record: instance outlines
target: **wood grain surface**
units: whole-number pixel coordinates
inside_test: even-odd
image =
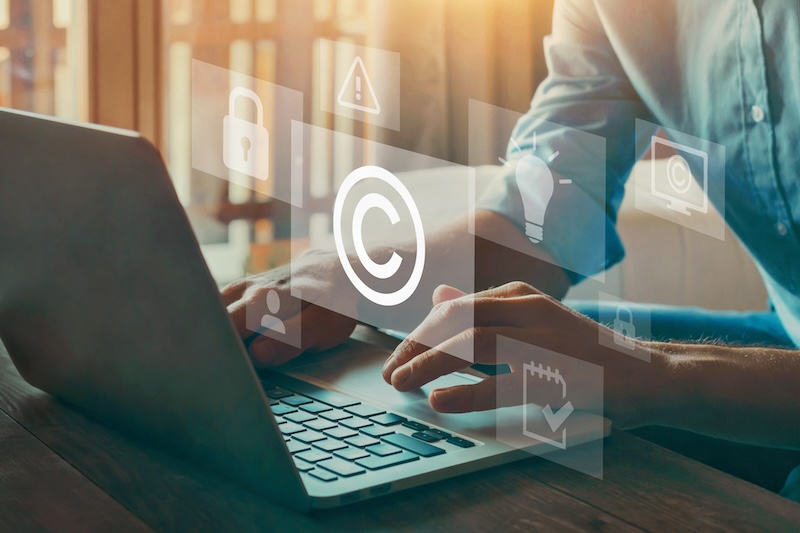
[[[640,530],[796,530],[800,524],[800,505],[625,433],[616,431],[605,442],[605,476],[601,481],[538,458],[456,478],[338,509],[303,516],[96,422],[24,382],[0,346],[0,411],[0,473],[0,530],[70,531],[75,530],[143,530],[147,526],[158,531],[336,531],[413,530],[440,531],[509,530],[619,531]]]
[[[0,411],[0,532],[112,530],[122,532],[138,532],[151,531],[137,517],[129,512],[62,458],[4,413]]]

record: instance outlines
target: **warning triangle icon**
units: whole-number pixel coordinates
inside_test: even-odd
[[[356,56],[343,84],[338,95],[338,104],[345,107],[377,115],[381,113],[381,108],[366,70],[363,61],[360,56]]]

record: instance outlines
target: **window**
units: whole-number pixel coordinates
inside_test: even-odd
[[[218,178],[191,171],[191,62],[196,59],[300,91],[304,94],[304,116],[306,121],[333,127],[334,116],[322,113],[317,105],[319,39],[363,41],[367,0],[317,0],[313,1],[243,0],[164,0],[163,10],[164,90],[165,113],[163,150],[180,197],[187,209],[213,274],[220,282],[243,276],[245,271],[258,272],[287,262],[290,257],[286,216],[280,216],[266,197]]]
[[[89,118],[87,63],[87,17],[86,0],[0,0],[0,106],[20,109],[72,119],[85,120]]]

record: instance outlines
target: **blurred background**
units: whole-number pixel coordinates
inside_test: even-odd
[[[290,259],[288,208],[263,194],[191,169],[191,62],[194,58],[303,92],[304,118],[309,123],[465,165],[468,161],[468,107],[470,98],[525,113],[535,89],[546,75],[541,39],[550,32],[553,0],[0,0],[0,105],[136,130],[158,146],[169,168],[181,201],[187,208],[210,267],[220,283],[282,264]],[[764,308],[765,292],[750,259],[729,231],[724,243],[633,209],[628,194],[618,224],[629,253],[624,261],[607,275],[604,291],[630,300],[729,309]],[[399,133],[321,111],[319,88],[323,77],[334,74],[320,65],[336,63],[334,48],[320,43],[322,39],[369,46],[399,53],[401,64],[400,108],[401,126]],[[353,155],[319,146],[331,167]],[[497,147],[490,154],[503,154],[509,132],[500,132],[486,142]],[[333,188],[323,172],[315,193],[329,196]],[[479,188],[492,177],[491,167],[479,171]],[[597,287],[579,288],[577,297],[596,295]]]

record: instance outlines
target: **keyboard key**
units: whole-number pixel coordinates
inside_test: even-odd
[[[385,411],[381,409],[365,404],[357,405],[345,408],[344,410],[349,413],[366,418],[374,416],[385,413]]]
[[[340,410],[331,410],[333,411],[324,412],[320,414],[321,417],[331,421],[337,422],[344,419],[353,417],[350,414]]]
[[[332,410],[330,406],[317,402],[311,402],[304,405],[300,405],[300,409],[309,413],[316,414]]]
[[[313,443],[314,446],[326,452],[330,453],[347,447],[347,445],[340,441],[333,439],[327,439]]]
[[[341,420],[340,424],[351,429],[360,429],[372,425],[371,422],[362,418],[352,417],[352,418]]]
[[[371,456],[357,460],[355,464],[371,470],[376,470],[406,463],[413,461],[418,460],[420,456],[407,452],[402,452],[400,453],[384,457],[376,456]]]
[[[305,431],[305,428],[303,426],[290,422],[286,422],[286,423],[279,425],[279,430],[285,435],[290,435],[301,432]]]
[[[367,452],[361,449],[357,448],[351,448],[349,447],[344,449],[340,450],[334,452],[334,455],[350,461],[354,461],[369,456]]]
[[[300,433],[293,434],[292,438],[308,444],[316,442],[325,438],[323,434],[313,431],[307,430]]]
[[[372,425],[372,426],[365,427],[360,430],[363,433],[371,437],[378,438],[382,437],[386,435],[394,433],[392,429],[385,427]]]
[[[360,435],[346,439],[345,440],[346,443],[352,446],[363,448],[374,445],[379,443],[380,441],[374,438],[364,435]]]
[[[291,396],[282,398],[282,402],[289,405],[296,407],[302,405],[313,402],[308,398],[301,396]]]
[[[358,432],[345,427],[337,427],[323,432],[326,436],[331,437],[342,440],[348,438],[358,435]]]
[[[314,419],[303,424],[307,427],[316,431],[323,431],[331,429],[337,427],[335,423],[325,420],[319,419]]]
[[[300,452],[311,449],[308,445],[295,440],[291,440],[287,442],[287,447],[290,453],[294,454]]]
[[[451,434],[441,430],[432,428],[427,430],[427,434],[432,434],[437,436],[441,439],[448,439],[452,437],[452,435]]]
[[[424,457],[431,457],[446,453],[444,449],[428,444],[416,439],[403,434],[396,434],[383,437],[383,441]]]
[[[343,477],[348,477],[365,473],[364,469],[349,462],[338,458],[333,458],[316,464],[317,466],[330,471]]]
[[[291,406],[286,405],[282,404],[279,404],[271,407],[273,413],[277,416],[282,416],[297,411],[297,409]]]
[[[462,448],[470,448],[475,446],[475,443],[471,441],[457,437],[450,437],[446,442]]]
[[[300,459],[309,463],[314,463],[325,460],[331,458],[330,454],[320,451],[312,449],[298,453],[295,457]]]
[[[315,416],[308,413],[302,412],[295,412],[283,416],[285,419],[295,423],[301,424],[308,421],[317,419]]]
[[[384,426],[390,426],[394,425],[399,424],[406,421],[406,418],[392,413],[387,413],[371,417],[370,420],[374,423]]]
[[[285,389],[276,388],[272,390],[266,391],[266,395],[270,398],[275,399],[280,399],[295,395],[291,391],[283,390]]]
[[[279,400],[273,399],[269,399],[269,405],[272,406],[277,405],[279,404]]]
[[[266,391],[272,390],[276,388],[274,384],[267,382],[263,380],[260,380],[263,389]]]
[[[329,482],[338,479],[337,476],[327,471],[320,469],[315,469],[307,472],[312,476],[323,481]]]
[[[434,434],[430,433],[430,431],[426,431],[424,432],[416,432],[412,434],[413,437],[423,441],[431,443],[440,441],[442,438]]]
[[[389,456],[402,451],[401,449],[386,443],[379,444],[367,447],[366,450],[370,453],[382,457]]]
[[[304,472],[312,470],[315,468],[314,465],[304,461],[300,460],[295,457],[294,462],[297,468],[302,472]]]
[[[424,431],[429,429],[429,426],[413,421],[408,420],[404,422],[403,421],[402,425],[416,431]]]

